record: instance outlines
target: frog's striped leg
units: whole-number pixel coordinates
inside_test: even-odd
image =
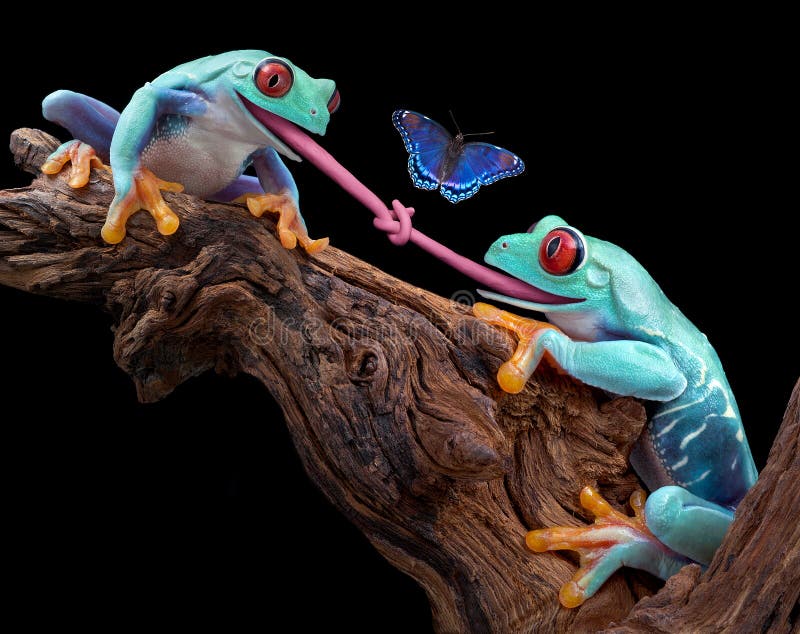
[[[265,193],[261,194],[246,193],[236,199],[246,201],[249,211],[258,218],[267,211],[279,214],[277,230],[282,245],[289,250],[293,248],[299,243],[309,253],[319,252],[329,244],[329,238],[313,239],[309,237],[305,222],[300,212],[298,203],[299,197],[296,185],[290,173],[281,160],[277,152],[272,148],[266,148],[253,155],[252,159],[261,187]],[[235,191],[230,185],[224,192]]]
[[[560,603],[569,608],[576,607],[595,594],[602,585],[615,571],[624,566],[645,570],[664,579],[674,574],[691,560],[665,546],[649,529],[645,519],[645,493],[640,490],[633,493],[629,502],[635,516],[629,517],[617,511],[593,488],[587,486],[581,491],[580,500],[582,506],[593,513],[596,518],[593,525],[586,527],[557,527],[533,530],[526,535],[526,545],[536,553],[551,550],[571,550],[580,554],[580,567],[569,582],[563,585],[559,594]]]

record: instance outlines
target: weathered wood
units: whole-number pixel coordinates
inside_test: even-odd
[[[514,346],[510,336],[474,319],[464,307],[396,279],[333,247],[313,257],[280,247],[269,219],[255,219],[241,206],[209,203],[181,194],[164,195],[181,220],[181,229],[171,237],[159,236],[146,212],[131,220],[127,240],[112,248],[98,238],[112,193],[108,174],[95,172],[88,187],[72,191],[63,175],[45,177],[37,169],[58,141],[39,131],[24,129],[12,134],[11,147],[19,166],[38,175],[29,188],[0,192],[0,282],[27,291],[95,303],[111,313],[116,323],[114,353],[117,363],[132,377],[143,403],[161,399],[183,381],[210,369],[230,373],[245,372],[259,379],[281,405],[296,448],[311,479],[393,565],[415,578],[426,589],[438,631],[595,631],[627,616],[637,600],[660,585],[642,573],[620,573],[583,607],[571,611],[559,607],[556,592],[575,570],[573,560],[560,554],[533,555],[522,543],[528,527],[582,523],[577,493],[584,484],[596,484],[611,501],[624,502],[638,481],[627,469],[626,453],[644,425],[644,408],[633,399],[612,399],[549,370],[539,372],[519,396],[501,393],[493,375]],[[756,502],[751,495],[723,550],[734,551],[756,531],[753,517],[774,492],[775,480],[765,471]],[[663,598],[687,578],[686,570],[647,604],[641,603],[622,627],[637,628],[646,609]],[[788,573],[767,559],[762,569],[780,583]],[[797,469],[796,432],[785,443]],[[787,557],[796,555],[797,531],[785,544]],[[718,561],[705,576],[722,575]],[[775,620],[788,618],[791,608],[777,612]],[[722,591],[712,582],[706,592]]]

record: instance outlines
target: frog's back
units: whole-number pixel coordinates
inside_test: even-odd
[[[181,64],[162,74],[151,82],[155,85],[175,88],[179,87],[197,88],[201,85],[210,83],[243,59],[259,60],[269,55],[265,51],[255,50],[240,50],[238,51],[230,51],[220,54],[207,56]]]

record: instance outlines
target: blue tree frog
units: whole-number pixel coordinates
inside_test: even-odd
[[[54,92],[43,100],[44,117],[67,128],[76,140],[64,144],[47,159],[41,171],[53,175],[71,160],[70,186],[83,187],[88,181],[91,167],[105,167],[103,161],[110,161],[116,192],[101,233],[106,243],[119,243],[125,236],[127,219],[140,208],[150,211],[161,234],[168,235],[177,231],[180,221],[161,197],[161,191],[181,191],[217,201],[246,200],[249,210],[258,218],[266,211],[279,213],[278,234],[284,248],[294,248],[298,242],[309,252],[319,251],[329,243],[327,238],[311,240],[298,206],[298,190],[279,154],[296,161],[301,158],[267,126],[269,112],[315,133],[324,134],[332,113],[338,108],[340,97],[333,80],[313,78],[286,59],[258,50],[242,50],[210,56],[180,65],[138,89],[122,113],[93,98],[65,90]],[[243,175],[246,168],[252,164],[258,177]]]
[[[503,236],[490,246],[484,261],[559,298],[557,304],[534,303],[482,290],[484,297],[546,314],[550,324],[520,317],[483,303],[475,304],[474,313],[484,320],[513,330],[520,337],[517,351],[498,371],[498,382],[507,392],[519,392],[545,356],[565,372],[585,383],[615,394],[633,396],[652,402],[648,424],[631,452],[630,462],[652,493],[647,499],[640,490],[632,495],[633,518],[617,512],[589,485],[581,491],[581,504],[596,515],[595,525],[584,527],[556,527],[529,531],[525,543],[536,552],[567,549],[580,553],[580,566],[574,577],[561,588],[560,599],[565,607],[575,607],[594,594],[611,574],[623,565],[642,569],[666,579],[689,561],[708,565],[734,516],[736,506],[758,477],[734,398],[719,359],[706,337],[670,302],[646,270],[629,253],[610,243],[586,236],[557,216],[547,216],[524,233]]]

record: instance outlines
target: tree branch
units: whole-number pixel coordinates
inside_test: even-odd
[[[560,554],[532,555],[522,542],[528,527],[582,523],[577,493],[584,484],[597,484],[611,501],[623,502],[638,483],[627,467],[627,452],[645,423],[644,408],[633,399],[612,399],[551,371],[539,372],[519,396],[501,393],[493,376],[514,346],[511,336],[474,319],[464,307],[402,282],[333,247],[313,257],[280,247],[270,220],[252,218],[242,206],[204,202],[182,194],[164,195],[181,220],[181,229],[171,237],[159,236],[147,214],[139,214],[128,224],[128,237],[117,247],[106,246],[98,236],[113,192],[108,174],[95,172],[88,187],[72,191],[63,175],[46,177],[37,170],[58,141],[41,132],[22,128],[12,135],[11,149],[19,166],[38,175],[29,188],[0,192],[0,282],[26,291],[93,303],[112,313],[115,323],[114,359],[132,378],[143,403],[163,398],[182,382],[209,369],[229,373],[245,372],[258,378],[281,405],[298,452],[311,479],[391,563],[417,580],[427,592],[438,631],[594,631],[625,618],[638,600],[660,585],[640,572],[617,574],[592,600],[578,610],[564,610],[557,602],[558,589],[574,572],[574,563]],[[618,631],[640,631],[652,610],[686,609],[705,578],[723,574],[718,557],[695,591],[675,599],[674,585],[696,583],[686,569],[655,597],[639,605]],[[761,535],[750,525],[778,489],[767,471],[750,497],[722,551],[730,552]],[[781,584],[791,575],[764,552],[763,570]],[[779,463],[788,451],[797,470],[796,408],[794,433],[775,454]],[[788,537],[786,555],[797,556],[797,530]],[[782,604],[772,621],[787,620],[793,609]],[[721,592],[719,584],[708,582],[705,592]],[[739,566],[726,560],[726,575]]]

